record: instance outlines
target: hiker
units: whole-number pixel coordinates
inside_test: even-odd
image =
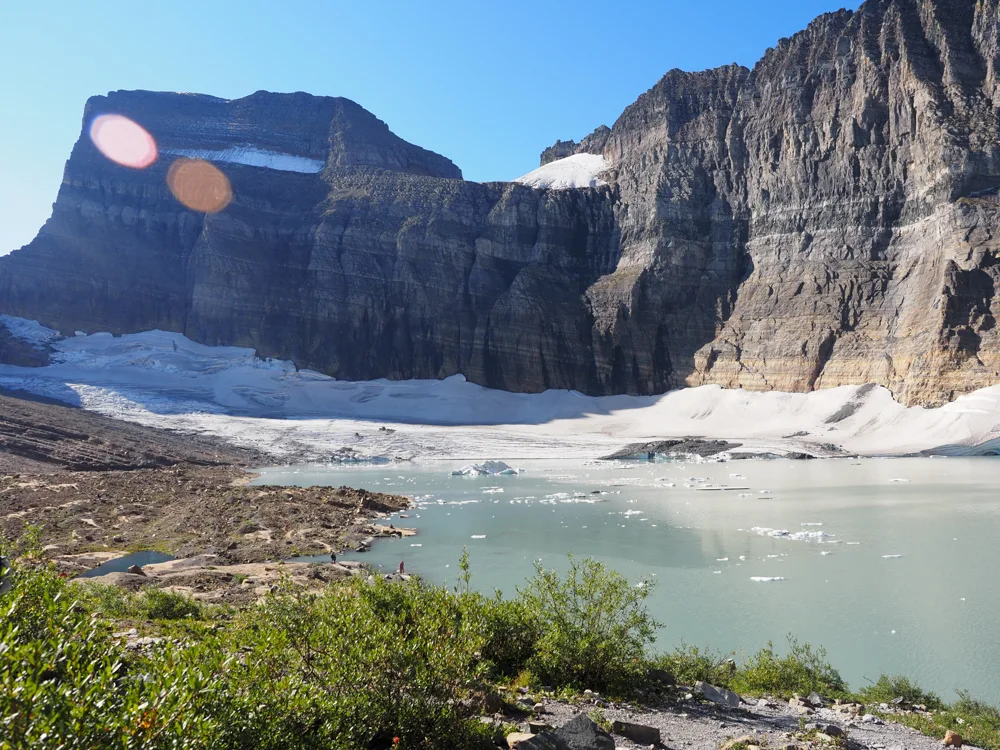
[[[336,563],[337,561],[337,557],[335,552],[331,552],[331,561],[332,563]]]
[[[400,576],[404,574],[404,563],[402,560],[399,564],[398,572]]]

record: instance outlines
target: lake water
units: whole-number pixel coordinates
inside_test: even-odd
[[[78,575],[79,578],[85,578],[101,576],[117,572],[127,572],[128,568],[134,565],[142,566],[167,562],[177,558],[157,551],[142,550],[111,560]]]
[[[1000,459],[917,458],[865,460],[614,463],[560,461],[512,462],[523,472],[517,476],[451,477],[455,462],[362,467],[299,466],[265,470],[257,483],[347,485],[413,496],[419,505],[394,523],[419,529],[417,537],[376,542],[371,552],[344,556],[393,569],[404,559],[407,570],[439,584],[454,585],[462,547],[470,550],[474,587],[512,593],[532,572],[532,561],[540,558],[546,567],[565,567],[567,553],[599,559],[634,581],[649,575],[657,584],[647,603],[664,625],[657,646],[666,649],[682,641],[745,654],[772,640],[783,647],[787,633],[827,648],[830,659],[854,688],[883,673],[904,673],[951,700],[957,687],[1000,704],[1000,583]]]

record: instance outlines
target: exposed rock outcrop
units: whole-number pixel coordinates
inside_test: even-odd
[[[1000,146],[1000,0],[869,0],[855,12],[828,13],[768,52],[752,70],[734,65],[700,73],[670,72],[624,112],[611,129],[599,128],[581,143],[559,142],[542,154],[542,163],[576,153],[601,153],[608,187],[543,191],[509,183],[467,184],[451,161],[399,140],[376,118],[349,100],[259,93],[232,102],[203,96],[122,92],[91,100],[52,217],[30,245],[0,260],[0,310],[70,331],[172,329],[204,343],[246,345],[346,379],[440,377],[460,372],[476,383],[523,392],[568,387],[591,393],[652,393],[694,384],[795,391],[868,382],[886,385],[905,403],[937,404],[1000,379],[1000,347],[993,308],[1000,272]],[[206,217],[175,202],[164,181],[174,154],[248,147],[314,160],[318,172],[300,173],[232,163],[220,164],[233,185],[234,200],[225,211]],[[157,139],[162,157],[145,171],[119,167],[99,154],[85,133],[93,115],[118,112],[138,121]]]
[[[577,154],[585,153],[589,154],[602,155],[612,131],[605,125],[601,125],[580,142],[560,140],[542,152],[540,158],[540,167],[553,161]]]

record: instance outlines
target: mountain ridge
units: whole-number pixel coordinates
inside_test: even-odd
[[[753,68],[731,65],[700,72],[669,71],[614,122],[578,143],[560,141],[541,155],[542,165],[572,153],[600,153],[607,164],[607,187],[540,191],[512,183],[468,183],[450,160],[400,140],[376,117],[348,99],[261,93],[237,100],[114,91],[108,108],[145,126],[161,146],[161,160],[140,172],[103,159],[87,138],[90,104],[51,218],[32,243],[0,260],[0,310],[64,330],[175,330],[203,343],[245,345],[345,379],[444,377],[461,372],[473,382],[518,392],[567,387],[589,393],[647,394],[707,383],[758,390],[800,391],[872,382],[888,387],[903,403],[935,405],[1000,380],[1000,349],[993,308],[1000,271],[1000,201],[988,191],[1000,183],[1000,0],[868,0],[856,11],[829,12],[767,51]],[[233,201],[224,212],[200,216],[176,202],[166,187],[164,149],[211,154],[247,145],[322,162],[313,175],[219,162],[233,186]]]

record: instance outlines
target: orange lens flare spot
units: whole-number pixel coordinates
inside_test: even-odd
[[[91,140],[100,152],[111,161],[130,168],[141,169],[147,167],[155,161],[158,155],[156,143],[151,134],[138,124],[126,117],[115,114],[102,114],[92,121],[89,132]]]
[[[168,168],[167,183],[174,197],[185,206],[192,210],[205,213],[215,213],[224,210],[232,198],[232,190],[229,180],[223,172],[207,161],[201,159],[179,158]]]

